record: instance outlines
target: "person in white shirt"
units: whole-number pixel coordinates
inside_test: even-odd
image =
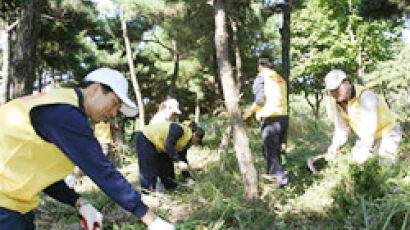
[[[175,114],[181,114],[181,112],[179,108],[179,103],[176,99],[172,98],[169,98],[161,103],[159,107],[158,111],[149,122],[150,125],[153,124],[167,121],[171,121],[172,116]]]
[[[328,154],[338,154],[341,148],[347,140],[351,128],[357,135],[358,139],[352,151],[352,157],[358,164],[362,164],[373,156],[373,149],[376,147],[380,156],[391,159],[393,162],[397,157],[402,136],[402,132],[396,116],[388,107],[383,98],[377,96],[374,92],[359,85],[353,84],[348,80],[345,72],[337,69],[329,72],[325,77],[325,92],[329,93],[336,101],[334,116],[335,129],[331,145],[328,149]]]

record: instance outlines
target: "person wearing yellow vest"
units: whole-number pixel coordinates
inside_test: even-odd
[[[13,100],[0,107],[0,230],[9,229],[18,230],[35,229],[34,223],[34,210],[40,203],[39,193],[42,191],[59,201],[76,207],[83,220],[84,227],[91,230],[98,226],[102,228],[103,215],[97,209],[64,183],[64,178],[71,173],[76,165],[87,175],[109,196],[125,209],[137,216],[151,229],[160,230],[160,229],[175,230],[174,226],[158,217],[141,201],[141,197],[104,155],[98,142],[93,133],[88,118],[94,122],[104,121],[115,116],[119,110],[127,116],[136,116],[138,107],[128,98],[128,83],[125,77],[118,71],[107,68],[100,68],[89,73],[79,85],[73,89],[54,89],[41,94],[27,96]]]
[[[338,154],[341,148],[348,139],[350,128],[356,133],[359,138],[352,150],[352,157],[358,164],[362,164],[372,156],[373,148],[378,146],[378,152],[380,156],[394,161],[397,156],[398,149],[402,138],[402,132],[396,116],[388,107],[383,98],[379,97],[373,92],[358,84],[353,84],[348,80],[345,72],[341,70],[336,69],[329,72],[325,77],[325,92],[328,92],[336,101],[334,122],[335,126],[334,135],[331,144],[328,149],[328,154]]]
[[[168,98],[160,104],[157,112],[151,119],[149,123],[150,124],[160,123],[163,122],[168,121],[172,121],[173,115],[176,114],[181,114],[181,112],[179,108],[179,103],[176,99],[172,98]],[[166,189],[165,188],[160,178],[158,176],[156,186],[156,191],[158,192],[162,192]],[[187,179],[187,183],[193,184],[193,180],[191,179]]]
[[[177,166],[181,171],[185,179],[190,178],[188,162],[186,158],[187,149],[192,145],[200,144],[205,132],[193,123],[190,127],[180,124],[169,122],[163,122],[159,123],[153,124],[144,127],[144,128],[137,138],[136,147],[138,155],[141,187],[145,193],[155,191],[156,185],[156,181],[159,176],[166,189],[171,189],[176,187],[174,168],[173,162],[176,162]]]
[[[281,146],[287,133],[288,125],[287,100],[287,90],[286,81],[271,68],[271,62],[269,57],[261,57],[258,61],[258,74],[253,85],[253,92],[255,95],[255,101],[242,117],[247,120],[254,112],[257,120],[260,121],[264,155],[266,165],[267,173],[264,177],[274,183],[282,187],[288,184],[288,178],[281,163]]]

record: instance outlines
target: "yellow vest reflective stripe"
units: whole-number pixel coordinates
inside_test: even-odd
[[[256,116],[257,120],[261,120],[263,118],[267,118],[275,116],[287,115],[287,90],[286,81],[273,70],[264,70],[259,73],[264,79],[264,87],[265,101],[264,105],[260,108],[256,110]]]
[[[353,130],[356,134],[360,134],[360,131],[367,128],[361,126],[361,123],[359,98],[361,94],[364,90],[369,90],[359,85],[354,85],[356,93],[356,96],[349,101],[347,107],[348,114],[344,111],[340,105],[337,105],[341,116],[345,122],[349,124],[349,125]],[[389,109],[383,98],[378,96],[377,121],[377,130],[375,136],[375,140],[379,139],[386,133],[395,127],[396,122],[397,118],[395,114]]]
[[[49,104],[69,104],[78,107],[78,97],[73,89],[56,89],[48,92],[16,99],[0,107],[0,202],[0,206],[24,214],[34,209],[39,203],[38,193],[50,185],[64,178],[72,172],[74,168],[74,164],[53,144],[45,141],[37,135],[31,123],[29,114],[32,109],[37,106]]]
[[[96,124],[95,125],[94,130],[94,134],[97,139],[100,143],[112,143],[112,138],[111,134],[110,123],[106,122],[100,122]]]
[[[149,140],[152,142],[156,149],[159,153],[164,153],[166,152],[165,147],[165,142],[168,136],[171,123],[172,122],[162,122],[160,123],[156,123],[151,125],[145,126],[142,132],[147,138]],[[188,144],[192,136],[192,134],[191,129],[181,124],[177,124],[180,125],[183,129],[184,133],[183,134],[178,140],[176,144],[175,149],[179,152],[183,150]]]

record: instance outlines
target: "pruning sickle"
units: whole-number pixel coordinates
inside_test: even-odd
[[[318,160],[326,157],[327,153],[325,153],[320,155],[314,156],[313,156],[307,159],[307,163],[308,167],[312,172],[315,175],[319,174],[318,173],[318,172],[314,166],[314,163]]]

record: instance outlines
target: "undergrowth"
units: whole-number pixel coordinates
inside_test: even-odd
[[[232,144],[222,151],[217,150],[224,131],[228,126],[227,118],[222,115],[216,118],[205,118],[207,128],[206,132],[205,147],[200,148],[196,147],[190,149],[188,157],[193,169],[193,176],[196,182],[195,186],[189,187],[182,185],[175,190],[151,196],[153,210],[163,217],[175,222],[178,230],[235,229],[257,230],[270,229],[396,229],[408,230],[410,221],[409,213],[410,207],[410,162],[408,154],[410,144],[408,138],[404,138],[400,151],[405,155],[394,164],[385,164],[383,160],[375,157],[360,167],[353,163],[349,154],[355,138],[350,140],[343,150],[343,155],[334,158],[317,162],[320,172],[317,176],[313,175],[306,166],[306,160],[312,156],[324,153],[331,141],[332,127],[327,121],[315,121],[312,117],[299,115],[296,111],[291,119],[288,139],[287,154],[284,158],[285,168],[290,178],[291,185],[280,189],[272,187],[259,177],[260,198],[255,201],[245,201],[242,196],[243,192],[242,180]],[[130,214],[124,211],[99,190],[92,187],[79,191],[88,199],[105,215],[104,229],[125,230],[133,230],[146,229],[143,224]],[[37,229],[78,229],[78,218],[75,209],[60,204],[45,196],[43,202],[37,211]],[[259,126],[254,120],[247,124],[253,158],[259,175],[265,172]],[[135,187],[139,188],[137,160],[134,153],[130,152],[122,171],[131,181]],[[179,174],[178,179],[183,181]]]

